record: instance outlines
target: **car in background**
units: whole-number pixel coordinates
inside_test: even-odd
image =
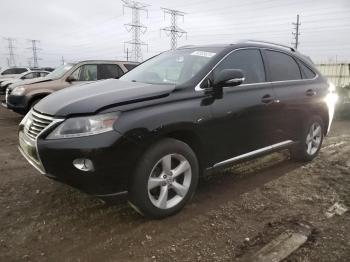
[[[6,107],[20,114],[24,114],[39,101],[46,96],[56,91],[79,84],[87,83],[99,80],[108,79],[112,78],[117,79],[126,73],[132,65],[137,65],[137,63],[133,62],[102,60],[90,60],[88,61],[83,61],[76,63],[68,63],[59,67],[44,78],[30,80],[23,83],[16,83],[7,88],[6,95]]]
[[[15,77],[10,79],[6,79],[6,80],[1,82],[0,85],[0,94],[4,94],[6,90],[6,88],[12,84],[21,82],[26,80],[44,77],[48,75],[51,72],[45,71],[41,71],[37,70],[35,71],[29,71],[21,74]]]
[[[21,68],[17,67],[19,68],[11,68],[3,70],[0,74],[0,84],[4,81],[9,80],[18,76],[21,74],[26,72],[30,72],[32,70],[29,68]]]

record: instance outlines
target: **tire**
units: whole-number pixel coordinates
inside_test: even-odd
[[[306,123],[304,127],[298,144],[290,150],[291,154],[291,158],[297,161],[308,162],[313,160],[318,154],[321,148],[324,136],[324,125],[322,119],[318,116],[312,116]]]
[[[170,138],[165,138],[152,145],[143,155],[138,162],[131,182],[129,186],[129,204],[139,213],[147,217],[157,219],[163,218],[174,214],[181,210],[189,199],[193,196],[198,183],[199,171],[198,161],[196,156],[192,149],[184,142]]]

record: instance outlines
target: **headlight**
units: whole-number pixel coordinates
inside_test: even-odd
[[[20,96],[24,94],[25,90],[25,88],[23,87],[17,87],[12,90],[11,95]]]
[[[115,122],[120,114],[118,111],[113,113],[103,114],[84,117],[78,117],[70,118],[66,120],[50,133],[47,139],[54,139],[67,138],[87,136],[98,134],[113,130],[113,126]]]

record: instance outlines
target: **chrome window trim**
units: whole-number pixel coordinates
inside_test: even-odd
[[[283,53],[290,56],[295,60],[295,58],[287,53],[280,50],[273,49],[271,48],[251,47],[245,47],[243,48],[238,48],[231,51],[227,54],[221,59],[215,65],[199,82],[195,87],[195,91],[198,92],[202,92],[206,90],[204,88],[203,90],[200,86],[202,83],[212,72],[220,63],[230,55],[235,52],[241,50],[251,49],[264,50],[269,50]],[[267,84],[270,85],[274,83],[279,83],[305,81],[312,81],[318,78],[319,76],[320,75],[312,70],[315,74],[315,77],[311,79],[299,79],[291,80],[271,81],[253,83],[245,84],[238,85],[240,86],[259,85]],[[266,67],[264,64],[264,69],[266,72]]]
[[[219,162],[213,165],[214,168],[219,167],[226,164],[230,163],[247,158],[264,152],[282,147],[293,143],[293,141],[291,140],[285,140],[287,141],[280,142],[269,146],[252,151],[226,160]]]

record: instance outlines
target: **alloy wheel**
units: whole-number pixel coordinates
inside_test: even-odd
[[[180,203],[184,198],[188,192],[191,185],[192,173],[191,167],[189,161],[183,156],[179,154],[168,154],[163,157],[156,163],[151,172],[148,181],[148,194],[149,198],[154,206],[161,209],[168,209],[173,207]]]
[[[322,128],[320,124],[316,122],[312,124],[306,138],[306,151],[308,155],[314,155],[318,150],[321,144],[322,136]]]

